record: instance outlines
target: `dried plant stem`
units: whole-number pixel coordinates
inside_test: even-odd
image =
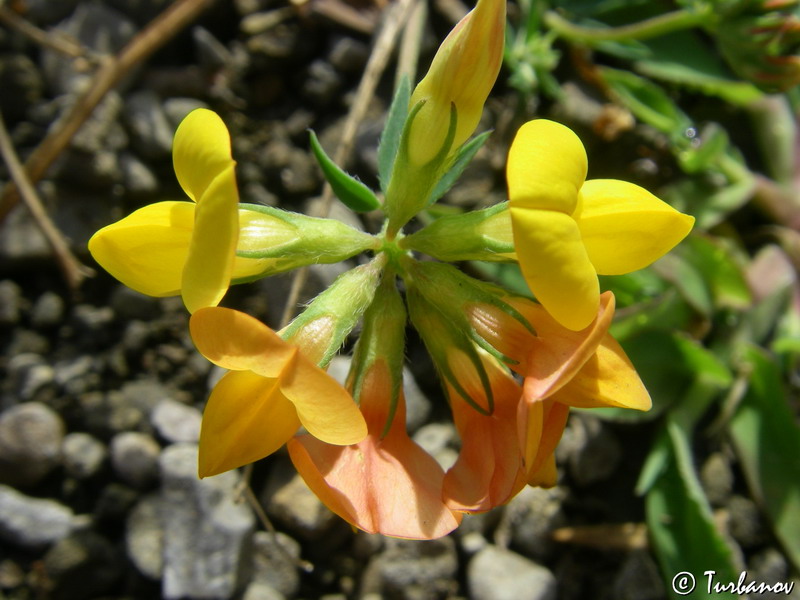
[[[386,8],[386,18],[379,32],[369,60],[367,64],[345,123],[341,142],[334,156],[334,163],[343,166],[350,155],[359,125],[363,120],[380,78],[395,47],[399,33],[406,21],[415,0],[400,0]],[[301,291],[308,277],[308,267],[304,267],[295,273],[281,320],[281,327],[286,326],[294,314]],[[323,194],[323,199],[319,216],[325,217],[329,213],[333,195],[330,186],[326,185]]]
[[[177,0],[173,4],[155,19],[143,30],[115,57],[105,57],[87,89],[72,107],[68,114],[55,123],[45,138],[29,157],[25,164],[25,170],[30,181],[35,183],[43,177],[49,167],[67,146],[73,137],[95,108],[110,90],[136,65],[148,57],[206,9],[215,0]],[[0,199],[0,223],[20,199],[18,191],[13,181],[6,186]]]
[[[68,244],[48,215],[14,150],[12,143],[1,114],[0,116],[0,154],[8,168],[11,180],[15,184],[38,226],[51,246],[69,287],[73,291],[77,290],[84,279],[94,275],[93,271],[78,261],[71,252]]]
[[[62,35],[49,33],[39,28],[4,6],[0,5],[0,21],[23,34],[41,46],[46,47],[73,58],[82,58],[95,62],[99,60],[99,56],[95,53],[67,35]]]

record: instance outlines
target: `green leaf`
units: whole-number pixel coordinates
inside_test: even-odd
[[[774,533],[783,546],[796,569],[800,569],[800,430],[796,423],[796,417],[782,388],[780,372],[772,360],[760,348],[748,347],[746,351],[747,361],[752,369],[749,388],[729,424],[729,430],[747,482],[753,496],[758,500],[772,523]]]
[[[380,202],[372,191],[364,184],[352,176],[347,174],[329,158],[320,145],[316,135],[313,131],[309,130],[312,150],[320,166],[325,177],[337,198],[352,210],[359,212],[366,212],[380,208]]]
[[[703,574],[708,571],[715,571],[714,580],[721,583],[736,582],[739,574],[734,566],[732,550],[716,529],[710,507],[699,482],[691,456],[691,450],[686,432],[671,421],[657,451],[661,453],[658,476],[654,478],[645,500],[646,519],[654,551],[658,558],[671,598],[683,598],[671,583],[679,573],[687,572],[695,576],[696,590],[703,596],[709,579]],[[739,598],[735,595],[719,593],[714,598]]]
[[[396,91],[388,113],[387,118],[377,151],[378,161],[379,178],[381,189],[385,194],[389,184],[394,164],[399,148],[402,134],[409,110],[409,104],[411,91],[408,76],[403,76]]]
[[[629,72],[600,66],[599,71],[600,75],[619,99],[637,118],[669,136],[673,140],[683,136],[685,131],[693,126],[691,119],[685,114],[660,86],[648,80]]]
[[[676,253],[696,268],[708,286],[713,298],[714,306],[720,308],[744,309],[749,307],[752,301],[750,290],[740,265],[732,254],[731,249],[723,244],[719,239],[701,235],[689,236],[676,250]]]
[[[433,204],[449,190],[466,168],[492,132],[488,131],[479,135],[462,145],[459,149],[451,165],[445,174],[439,180],[434,188],[428,201],[429,204]]]
[[[694,265],[676,253],[669,253],[652,266],[661,276],[675,286],[687,302],[700,313],[707,317],[711,317],[714,308],[710,289],[702,274]]]
[[[668,289],[663,294],[651,299],[626,308],[624,313],[620,312],[617,320],[612,324],[611,333],[620,341],[630,338],[640,333],[651,330],[666,331],[685,330],[690,328],[696,318],[696,313],[687,303],[682,296],[673,289]]]

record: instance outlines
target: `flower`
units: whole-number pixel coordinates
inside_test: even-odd
[[[133,289],[149,295],[162,296],[181,294],[188,311],[193,312],[200,307],[217,305],[228,289],[232,277],[246,277],[264,271],[265,260],[236,258],[235,254],[239,235],[240,221],[238,205],[239,199],[228,131],[219,116],[207,109],[196,109],[182,121],[176,132],[173,145],[173,162],[177,178],[182,188],[193,202],[160,202],[140,209],[123,219],[96,232],[89,242],[89,250],[100,265],[118,279]],[[245,228],[264,216],[247,213],[243,219]]]
[[[284,445],[301,425],[312,435],[330,444],[346,445],[360,442],[368,432],[365,421],[353,400],[343,387],[314,363],[309,356],[315,356],[315,347],[306,348],[286,341],[258,320],[238,311],[217,307],[206,307],[195,311],[190,320],[190,329],[193,340],[199,351],[211,362],[229,370],[212,390],[203,415],[199,446],[199,477],[217,474],[264,458]],[[311,336],[303,340],[306,346],[315,342]]]
[[[444,472],[437,462],[407,435],[405,427],[405,402],[401,391],[394,415],[390,415],[392,386],[386,361],[379,359],[372,363],[361,384],[360,404],[369,432],[366,438],[358,444],[349,446],[333,446],[309,435],[299,435],[288,442],[288,449],[294,465],[313,492],[335,513],[352,525],[367,532],[411,539],[433,539],[447,534],[459,525],[462,517],[448,508],[442,498]],[[387,422],[391,417],[391,426],[386,434],[382,435]]]
[[[556,482],[554,451],[565,427],[570,406],[586,408],[610,406],[647,410],[651,407],[650,397],[621,347],[607,332],[614,312],[614,296],[609,292],[602,295],[598,313],[590,325],[579,333],[563,327],[539,305],[523,298],[504,298],[535,330],[535,335],[518,319],[494,304],[474,303],[467,308],[467,315],[476,333],[509,359],[511,369],[523,377],[523,386],[518,385],[506,368],[485,352],[481,352],[483,366],[490,382],[495,410],[480,412],[469,406],[449,383],[447,389],[455,423],[463,443],[457,462],[445,475],[444,492],[448,507],[455,510],[481,512],[506,503],[526,485],[553,486]],[[486,388],[474,369],[465,363],[459,371],[461,385],[478,404],[486,408],[488,404]]]
[[[597,274],[613,275],[626,273],[645,267],[670,250],[688,234],[695,218],[680,213],[639,186],[619,180],[602,179],[586,181],[587,157],[580,139],[567,127],[548,120],[533,120],[521,127],[512,143],[507,164],[507,176],[514,243],[522,273],[535,297],[559,323],[575,331],[586,328],[598,312],[600,291]]]
[[[409,137],[410,157],[415,164],[425,164],[439,154],[448,136],[451,106],[455,106],[457,120],[454,137],[451,148],[457,148],[471,136],[479,122],[485,102],[498,75],[503,57],[506,10],[505,0],[478,0],[476,7],[458,23],[445,39],[438,50],[425,77],[418,83],[410,99],[410,107],[414,106],[421,101],[425,102],[411,123]]]

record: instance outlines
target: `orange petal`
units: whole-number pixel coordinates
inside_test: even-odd
[[[549,399],[542,402],[521,402],[517,411],[519,444],[525,451],[525,469],[529,478],[541,469],[548,457],[552,455],[562,436],[566,425],[569,413],[569,407],[553,400]]]
[[[537,333],[528,344],[527,355],[513,358],[520,360],[520,364],[512,367],[525,377],[524,389],[526,400],[530,402],[546,398],[570,381],[596,351],[598,346],[606,333],[613,317],[615,301],[612,292],[607,292],[601,295],[600,307],[597,316],[587,328],[576,332],[565,328],[553,319],[541,306],[531,302],[514,299],[507,300],[527,318]]]
[[[582,408],[615,407],[628,408],[645,411],[649,410],[652,405],[650,396],[635,369],[622,348],[610,334],[606,334],[594,354],[565,386],[550,398],[569,406]]]
[[[199,445],[199,477],[204,477],[218,474],[250,463],[263,458],[274,452],[286,443],[301,425],[294,407],[281,393],[276,379],[265,378],[248,371],[227,373],[215,386],[207,402],[203,417]]]
[[[354,526],[367,532],[411,539],[433,539],[447,534],[458,526],[461,517],[451,512],[442,501],[442,482],[445,475],[437,462],[407,436],[405,429],[405,403],[401,394],[391,428],[384,438],[379,438],[388,414],[390,385],[385,363],[377,360],[363,382],[361,399],[363,411],[370,425],[370,435],[360,443],[345,447],[326,444],[308,435],[294,437],[288,444],[290,456],[296,468],[311,489],[331,510]]]
[[[492,359],[484,357],[484,364],[490,379],[494,400],[494,411],[492,415],[483,415],[469,405],[448,386],[454,420],[462,441],[458,459],[445,476],[443,493],[448,506],[454,510],[469,512],[483,512],[507,502],[525,485],[525,474],[522,468],[522,454],[518,443],[516,417],[521,391],[515,380]],[[481,386],[474,386],[469,392],[476,403],[482,406],[488,405]]]

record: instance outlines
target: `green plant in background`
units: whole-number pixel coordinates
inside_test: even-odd
[[[680,1],[678,8],[633,0],[538,2],[522,1],[507,40],[506,63],[511,71],[509,82],[523,95],[561,103],[566,95],[558,74],[566,67],[563,56],[577,56],[578,72],[609,101],[626,110],[668,148],[681,172],[658,191],[673,205],[697,217],[695,233],[674,252],[647,269],[628,275],[603,278],[624,308],[612,330],[628,351],[652,394],[655,409],[647,414],[601,409],[608,419],[657,419],[663,424],[646,460],[637,489],[644,496],[651,539],[670,591],[670,578],[683,570],[698,575],[713,569],[721,581],[736,581],[741,570],[727,541],[714,524],[711,507],[699,483],[693,452],[697,438],[730,440],[751,495],[757,501],[795,569],[800,569],[800,445],[798,375],[800,352],[800,290],[796,271],[800,262],[800,162],[797,115],[800,110],[800,3],[794,0]],[[720,122],[695,120],[692,113],[719,115]],[[507,282],[517,277],[502,267],[495,274]],[[742,137],[756,141],[750,147],[736,148]]]

